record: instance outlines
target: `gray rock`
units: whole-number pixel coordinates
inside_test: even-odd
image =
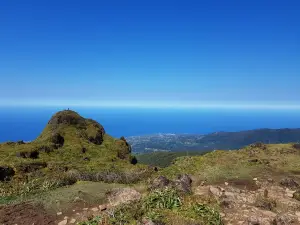
[[[294,215],[286,213],[282,214],[278,214],[273,221],[273,224],[276,225],[287,225],[298,224],[298,218]]]

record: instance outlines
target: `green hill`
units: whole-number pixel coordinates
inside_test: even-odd
[[[6,196],[28,192],[38,191],[42,189],[49,189],[74,183],[78,180],[84,180],[114,182],[126,183],[138,181],[142,175],[140,171],[144,171],[142,165],[135,165],[136,159],[131,154],[131,147],[124,138],[116,139],[106,134],[104,129],[101,124],[93,120],[84,118],[74,111],[68,110],[55,113],[37,139],[29,143],[20,142],[9,142],[0,144],[0,181],[8,181],[6,182],[0,182],[0,196]]]

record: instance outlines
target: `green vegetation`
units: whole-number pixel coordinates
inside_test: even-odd
[[[5,198],[12,196],[22,196],[50,190],[60,187],[73,184],[80,180],[87,181],[102,181],[112,183],[134,183],[146,177],[150,174],[144,165],[132,165],[131,163],[134,159],[131,155],[131,149],[125,139],[115,139],[108,135],[100,124],[90,119],[85,119],[75,112],[69,110],[65,110],[57,113],[52,117],[43,131],[36,140],[29,143],[19,142],[9,142],[0,144],[0,182],[0,197]]]
[[[273,144],[269,145],[259,144],[246,146],[244,149],[232,151],[216,151],[208,153],[202,156],[186,157],[180,157],[174,160],[173,164],[160,171],[161,174],[171,178],[176,176],[178,174],[182,174],[187,173],[196,176],[200,180],[204,180],[210,183],[215,183],[238,180],[251,181],[254,177],[261,176],[272,175],[273,173],[280,174],[288,174],[298,173],[300,170],[300,153],[298,149],[294,148],[293,144]]]
[[[156,190],[151,193],[145,198],[144,202],[143,207],[147,209],[175,209],[181,206],[181,202],[180,198],[178,194],[174,189],[167,188],[163,190]]]
[[[165,167],[170,166],[174,159],[175,159],[179,157],[186,156],[194,156],[203,155],[207,153],[208,152],[198,151],[191,151],[189,152],[157,152],[141,154],[137,154],[136,157],[139,163],[149,165],[161,167]]]

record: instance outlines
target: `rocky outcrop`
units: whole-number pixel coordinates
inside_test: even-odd
[[[48,123],[50,125],[56,125],[56,126],[61,124],[70,125],[79,125],[84,126],[85,124],[85,119],[83,118],[77,113],[73,111],[69,110],[66,110],[58,112],[52,116]]]
[[[131,147],[124,137],[120,137],[122,138],[116,141],[117,151],[117,157],[121,159],[129,159],[129,158],[131,151]]]
[[[11,180],[11,179],[15,174],[15,172],[13,168],[5,166],[3,167],[2,165],[0,168],[0,181],[7,181]]]

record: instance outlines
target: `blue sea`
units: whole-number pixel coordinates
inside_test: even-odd
[[[94,119],[104,126],[107,133],[115,137],[142,135],[161,133],[173,133],[180,134],[184,133],[195,134],[205,134],[220,131],[236,131],[263,128],[300,128],[300,110],[273,110],[221,109],[145,109],[123,108],[78,108],[71,109],[85,117]],[[21,140],[28,141],[34,140],[41,132],[53,114],[63,108],[46,107],[46,108],[30,107],[24,108],[18,107],[2,108],[0,110],[0,142]]]

